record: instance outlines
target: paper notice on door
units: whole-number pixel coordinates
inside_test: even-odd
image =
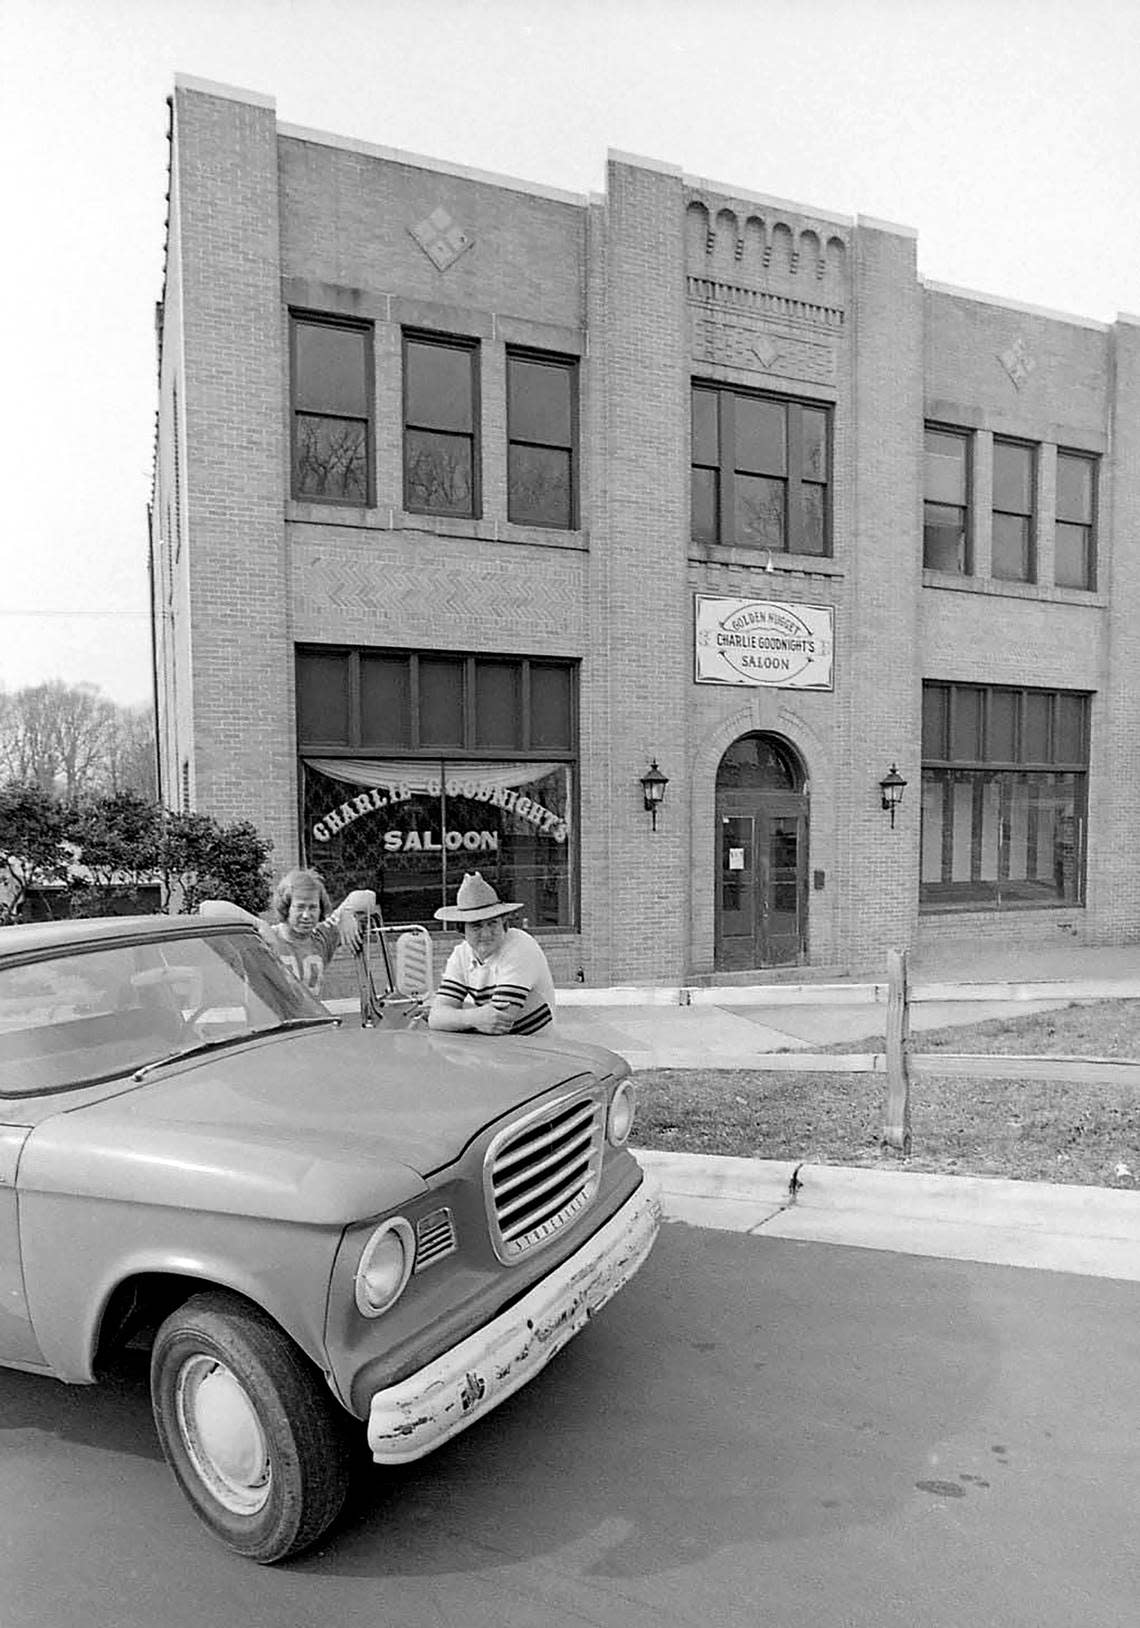
[[[744,847],[730,847],[728,851],[728,858],[727,869],[730,871],[743,871],[744,867]]]

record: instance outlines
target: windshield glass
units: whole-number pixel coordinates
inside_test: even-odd
[[[290,974],[254,932],[213,932],[132,943],[121,941],[88,949],[72,949],[0,968],[0,1096],[23,1096],[80,1086],[130,1073],[155,1060],[213,1041],[256,1034],[290,1020],[330,1018],[327,1009]]]

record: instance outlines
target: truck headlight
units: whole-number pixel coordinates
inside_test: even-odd
[[[362,1251],[356,1273],[354,1285],[356,1305],[363,1316],[376,1317],[388,1309],[401,1296],[412,1270],[415,1258],[415,1237],[410,1225],[402,1216],[386,1220],[371,1234]]]
[[[619,1147],[625,1144],[629,1137],[633,1124],[635,1109],[635,1091],[632,1082],[626,1078],[616,1087],[610,1102],[607,1126],[607,1135],[612,1144]]]

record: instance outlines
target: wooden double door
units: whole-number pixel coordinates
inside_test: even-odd
[[[717,789],[716,809],[717,850],[716,970],[731,971],[794,964],[806,959],[808,801],[804,794],[788,791],[775,792],[742,787]]]

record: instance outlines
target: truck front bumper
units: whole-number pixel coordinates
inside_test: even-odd
[[[647,1175],[621,1209],[577,1251],[507,1310],[412,1376],[373,1395],[368,1417],[368,1442],[375,1462],[395,1465],[421,1458],[478,1420],[537,1374],[586,1322],[631,1279],[648,1255],[659,1229],[661,1217],[657,1188]]]

